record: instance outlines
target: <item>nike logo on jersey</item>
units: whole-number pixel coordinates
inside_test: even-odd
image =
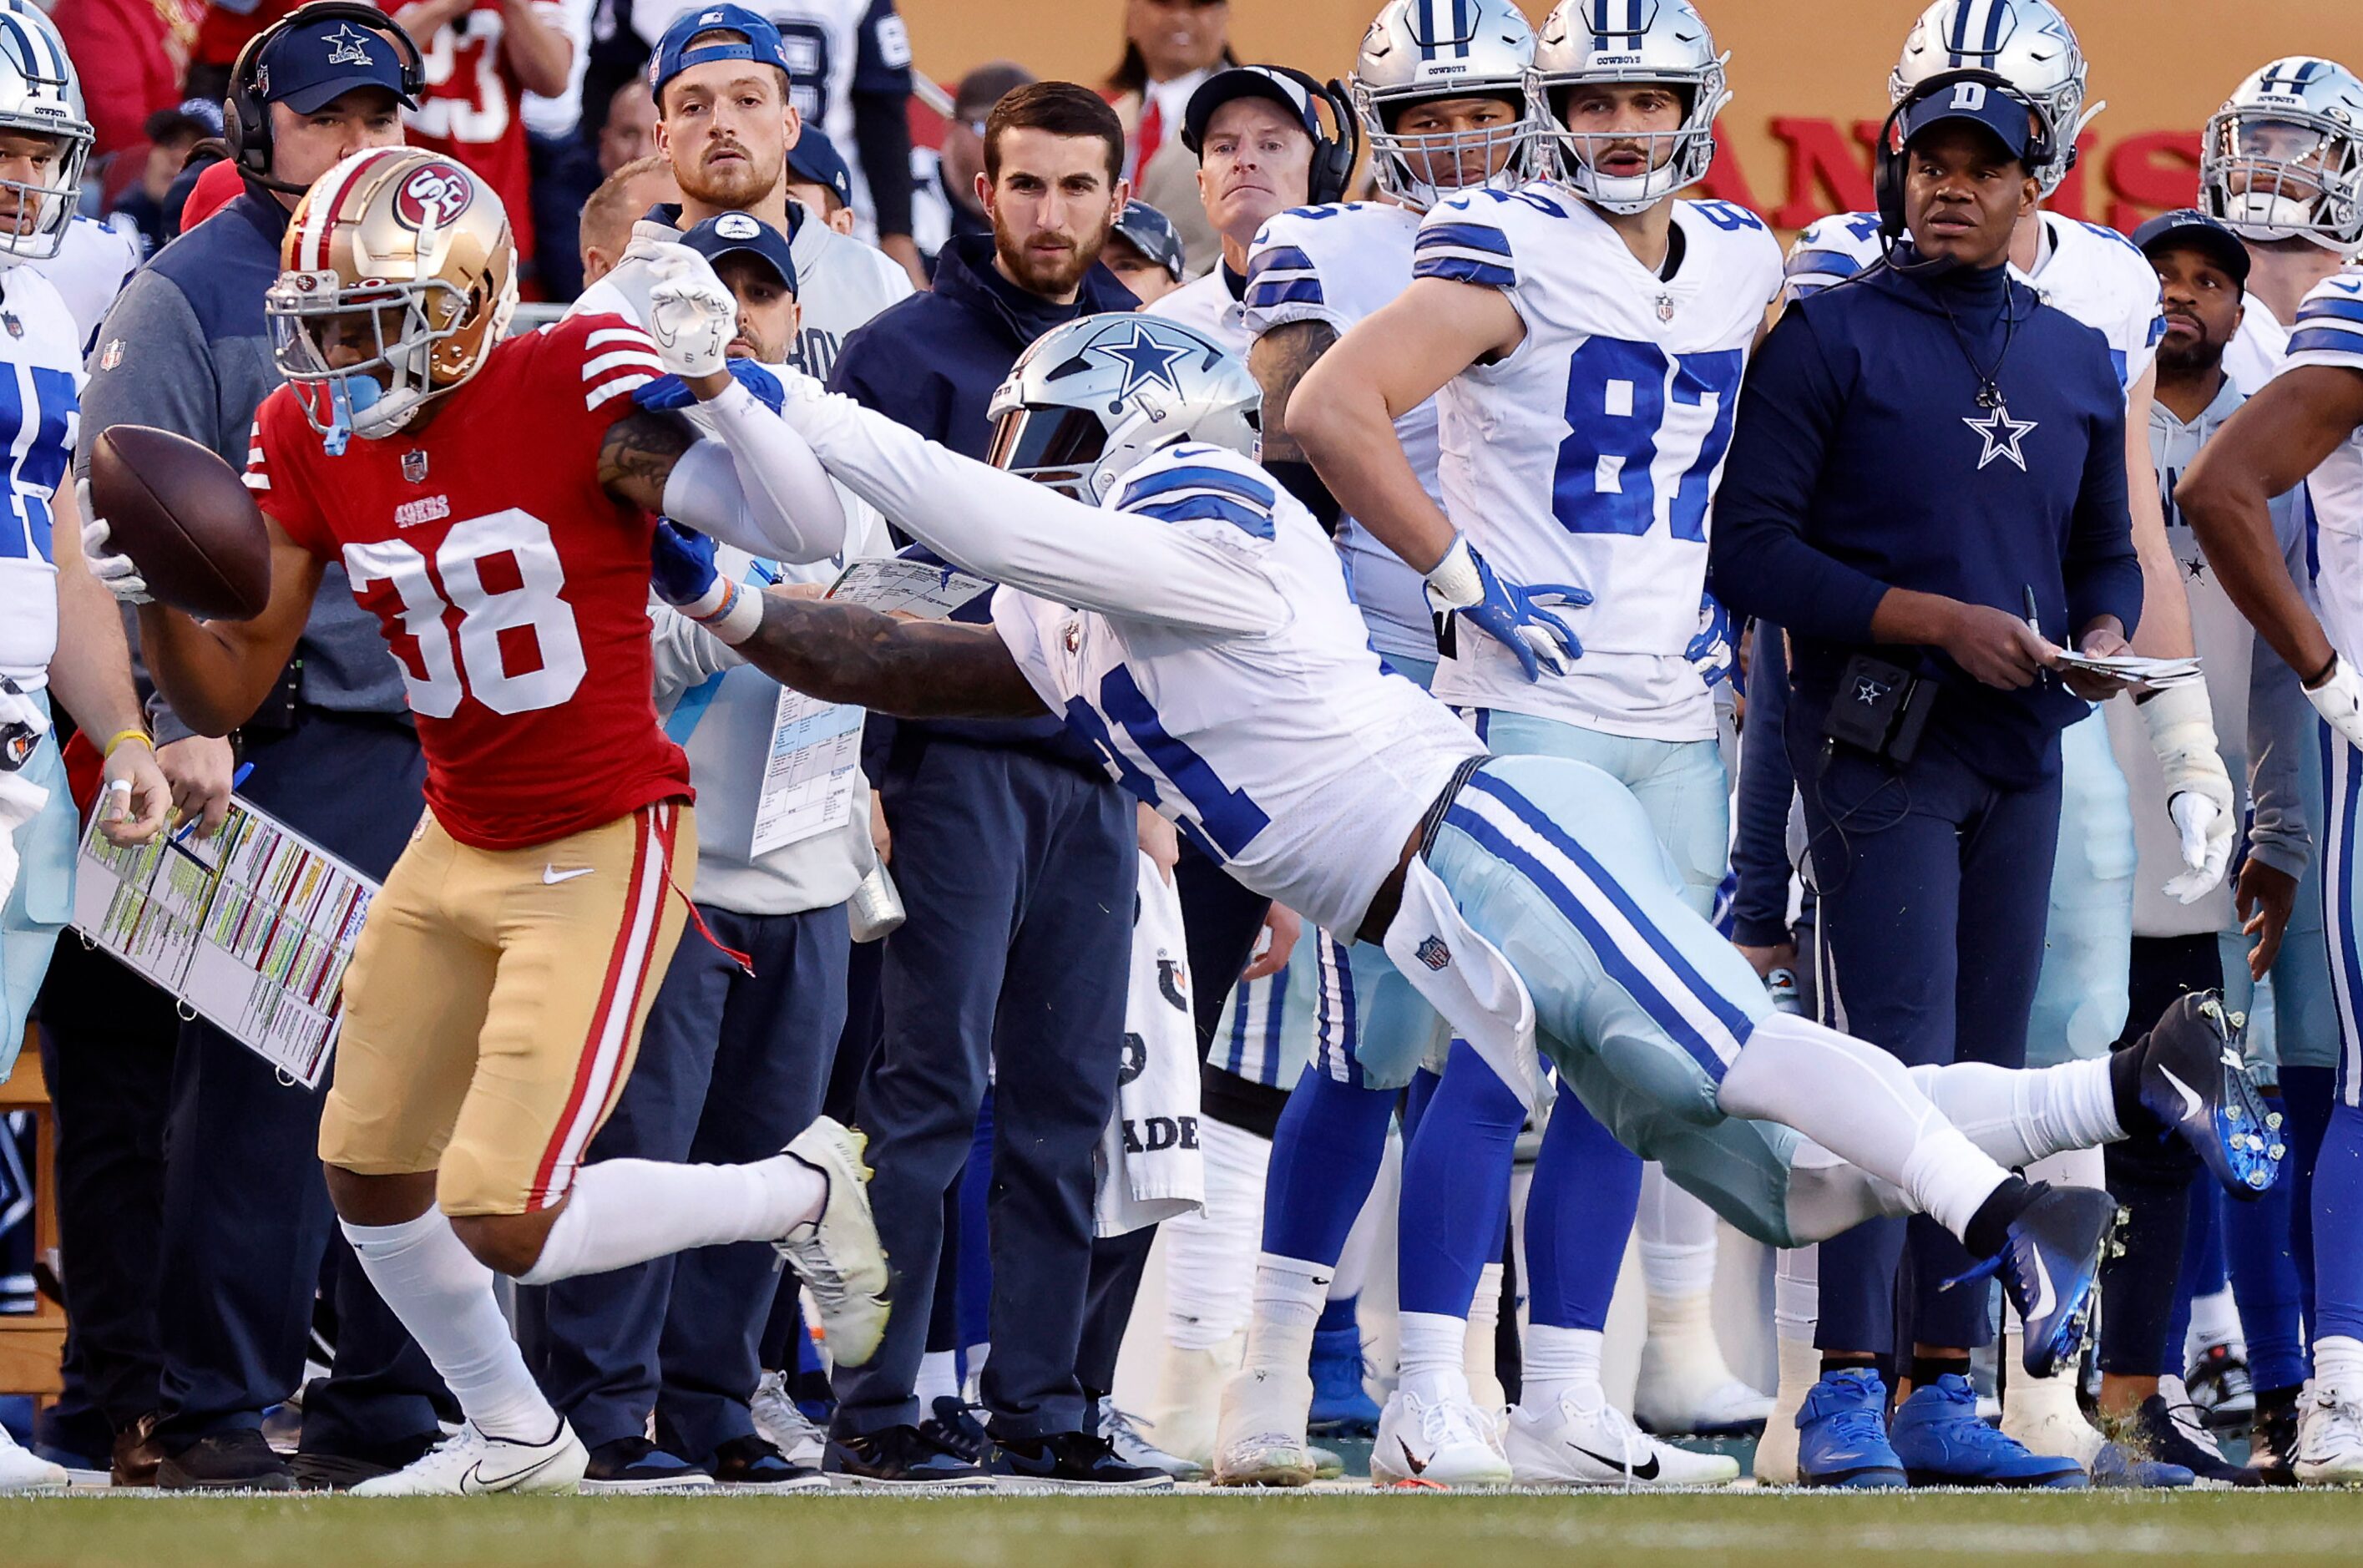
[[[2203,1102],[2198,1094],[2176,1076],[2169,1069],[2160,1065],[2158,1071],[2167,1083],[2181,1099],[2183,1106],[2183,1121],[2197,1121],[2204,1113]]]
[[[542,880],[545,885],[554,885],[591,874],[595,868],[577,868],[561,871],[552,865],[545,865]]]
[[[2038,1246],[2034,1252],[2034,1267],[2036,1272],[2037,1287],[2036,1297],[2027,1316],[2030,1321],[2047,1317],[2056,1307],[2056,1294],[2041,1251]]]
[[[1613,1471],[1629,1475],[1633,1479],[1645,1482],[1656,1479],[1660,1472],[1660,1461],[1654,1452],[1643,1465],[1633,1465],[1592,1451],[1570,1441],[1568,1446],[1575,1451]]]

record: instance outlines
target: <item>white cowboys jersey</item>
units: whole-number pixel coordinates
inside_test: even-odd
[[[1571,673],[1528,682],[1512,651],[1492,638],[1462,628],[1433,688],[1448,703],[1537,715],[1615,734],[1676,741],[1714,738],[1710,691],[1682,653],[1696,633],[1707,558],[1709,504],[1728,449],[1745,361],[1781,278],[1779,245],[1759,219],[1730,203],[1675,201],[1671,209],[1685,251],[1671,279],[1643,267],[1603,217],[1561,187],[1540,182],[1514,194],[1486,189],[1455,195],[1429,212],[1417,237],[1414,274],[1502,290],[1526,328],[1518,348],[1496,364],[1470,366],[1437,394],[1441,482],[1450,519],[1503,574],[1531,588],[1572,584],[1595,595],[1590,607],[1559,609],[1585,650]]]
[[[2048,211],[2039,214],[2045,242],[2032,272],[2012,271],[2046,303],[2103,334],[2121,386],[2130,387],[2149,367],[2164,328],[2158,278],[2150,262],[2123,234],[2102,226],[2077,221]],[[1847,213],[1822,217],[1800,232],[1788,255],[1783,300],[1800,298],[1856,275],[1874,264],[1884,252],[1876,213]]]
[[[54,285],[29,267],[16,264],[0,272],[0,452],[6,466],[6,489],[0,500],[0,673],[29,692],[44,685],[57,641],[58,606],[51,506],[58,486],[66,481],[79,417],[79,396],[83,379],[78,328]]]
[[[136,233],[128,233],[77,215],[69,224],[57,256],[19,262],[44,276],[58,292],[74,324],[77,339],[85,357],[94,345],[104,317],[129,277],[142,262],[141,243]]]
[[[2254,396],[2280,372],[2288,350],[2290,331],[2254,294],[2245,295],[2242,320],[2223,357],[2223,369],[2244,396]]]
[[[2339,652],[2351,662],[2363,662],[2363,427],[2350,433],[2306,479],[2305,487],[2317,531],[2318,567],[2314,584],[2326,629]],[[2363,271],[2348,269],[2319,284],[2304,296],[2290,336],[2284,370],[2313,365],[2335,366],[2363,373]]]
[[[1253,334],[1248,326],[1244,304],[1231,294],[1225,268],[1218,263],[1212,271],[1141,308],[1144,314],[1175,321],[1200,332],[1244,361],[1252,346]]]
[[[1274,216],[1259,232],[1249,252],[1244,301],[1248,328],[1255,337],[1293,321],[1321,321],[1341,335],[1399,296],[1411,282],[1414,242],[1421,224],[1420,213],[1399,206],[1357,202],[1294,209]],[[1431,662],[1437,659],[1436,638],[1421,577],[1350,517],[1342,518],[1337,539],[1351,590],[1380,652]],[[1395,421],[1395,433],[1414,471],[1440,507],[1444,500],[1437,472],[1438,449],[1435,402],[1431,399]]]

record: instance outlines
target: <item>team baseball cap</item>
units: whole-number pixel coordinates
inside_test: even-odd
[[[224,132],[222,108],[219,100],[191,97],[175,106],[158,109],[149,116],[143,125],[143,133],[149,141],[161,143],[177,136],[220,137]]]
[[[2187,248],[2200,251],[2244,287],[2252,265],[2247,247],[2228,227],[2202,211],[2187,208],[2157,215],[2134,230],[2134,244],[2154,260],[2159,250],[2173,248]]]
[[[1229,102],[1245,97],[1260,97],[1278,104],[1303,126],[1308,137],[1318,142],[1323,132],[1312,95],[1303,84],[1280,68],[1267,65],[1231,66],[1212,75],[1193,92],[1185,109],[1182,142],[1190,152],[1203,158],[1202,145],[1208,125],[1217,110]]]
[[[349,92],[366,87],[383,87],[405,107],[417,106],[405,93],[401,58],[394,44],[378,31],[340,17],[304,21],[296,19],[261,50],[254,68],[257,94],[264,103],[283,103],[298,115],[310,115]]]
[[[1186,264],[1183,245],[1171,222],[1157,208],[1137,199],[1129,201],[1113,225],[1113,235],[1125,240],[1153,264],[1163,267],[1177,284],[1182,279]]]
[[[682,13],[666,28],[649,61],[649,77],[651,92],[660,102],[664,85],[685,68],[713,61],[752,60],[792,73],[782,40],[774,23],[742,6],[725,4]],[[708,42],[691,49],[691,39],[713,30],[738,33],[743,41],[735,43]]]
[[[792,295],[797,292],[797,276],[788,239],[776,229],[749,214],[737,211],[722,213],[695,226],[684,233],[682,241],[714,262],[734,254],[750,254],[768,263]]]
[[[2025,160],[2036,139],[2033,112],[2025,100],[2004,89],[1999,79],[1947,74],[1931,80],[1905,103],[1901,120],[1902,139],[1906,146],[1927,128],[1950,120],[1969,120],[1989,130],[2014,158]]]
[[[848,165],[827,137],[808,123],[802,128],[796,141],[786,150],[786,161],[797,182],[826,186],[844,207],[852,206],[851,176]]]

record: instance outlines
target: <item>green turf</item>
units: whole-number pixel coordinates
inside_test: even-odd
[[[1934,1558],[1991,1563],[2161,1562],[2252,1556],[2287,1564],[2363,1562],[2363,1494],[1936,1495],[1885,1498],[1736,1493],[1690,1496],[1470,1496],[1350,1495],[1139,1498],[610,1498],[359,1502],[348,1499],[67,1497],[0,1502],[0,1566],[31,1568],[67,1564],[359,1568],[497,1564],[504,1568],[605,1568],[609,1565],[796,1563],[801,1568],[1244,1568],[1267,1563],[1292,1568],[1507,1568],[1515,1563],[1631,1563],[1636,1568],[1821,1568]]]

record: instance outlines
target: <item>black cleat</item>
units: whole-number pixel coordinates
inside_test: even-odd
[[[1962,1279],[1999,1273],[2006,1294],[2022,1317],[2025,1331],[2022,1362],[2029,1375],[2047,1378],[2059,1366],[2072,1362],[2080,1350],[2092,1305],[2102,1251],[2119,1215],[2118,1205],[2106,1192],[2091,1188],[2037,1185],[2036,1196],[2010,1226],[2002,1252]]]
[[[983,1469],[951,1453],[926,1439],[915,1427],[898,1426],[870,1433],[833,1436],[827,1443],[823,1471],[833,1487],[919,1490],[990,1487],[993,1480]]]
[[[1033,1491],[1096,1492],[1170,1490],[1173,1477],[1160,1470],[1128,1464],[1116,1458],[1109,1441],[1096,1433],[1066,1432],[1026,1439],[995,1439],[988,1468],[996,1482],[1010,1490]]]
[[[2287,1151],[2279,1113],[2268,1111],[2240,1046],[2238,1016],[2226,1012],[2217,993],[2187,994],[2172,1004],[2141,1044],[2140,1091],[2143,1106],[2188,1143],[2227,1192],[2251,1200],[2272,1186]]]

